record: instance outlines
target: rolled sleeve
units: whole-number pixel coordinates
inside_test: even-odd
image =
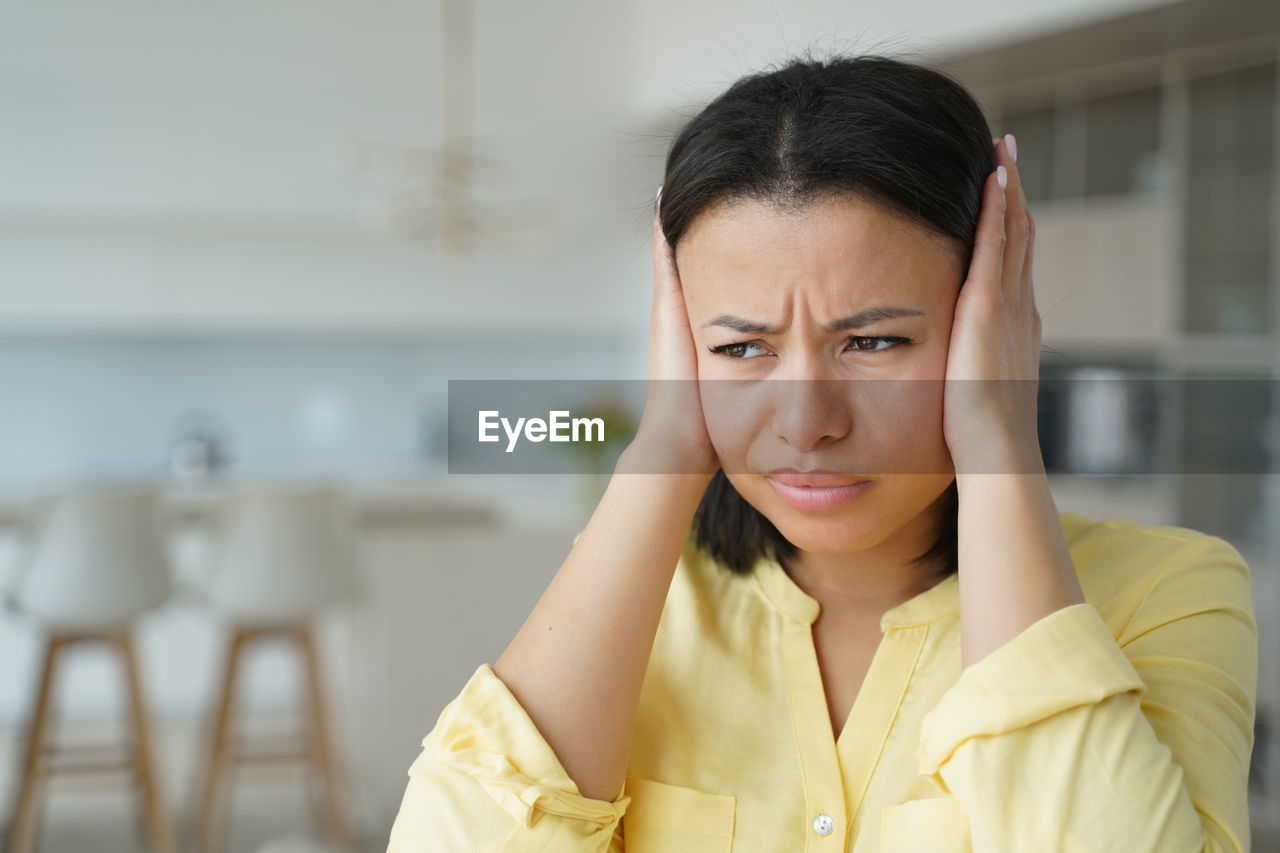
[[[1258,642],[1249,568],[1237,550],[1223,539],[1199,533],[1175,543],[1130,617],[1114,635],[1093,603],[1069,605],[1041,619],[966,669],[923,719],[917,753],[919,769],[955,797],[969,819],[974,851],[1020,850],[1235,851],[1249,850],[1248,779],[1256,701]]]
[[[1067,606],[1036,621],[1014,638],[967,668],[923,720],[918,755],[920,773],[934,777],[959,745],[972,738],[1008,733],[1070,708],[1095,703],[1122,691],[1141,695],[1146,688],[1137,671],[1119,646],[1093,604],[1083,603]]]
[[[631,799],[623,789],[616,801],[610,802],[584,797],[521,705],[488,663],[479,666],[459,695],[443,710],[434,729],[422,740],[423,751],[409,768],[409,784],[392,832],[390,853],[417,851],[541,850],[598,851],[617,849],[616,831]]]

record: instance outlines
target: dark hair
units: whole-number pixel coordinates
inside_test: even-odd
[[[753,199],[791,210],[828,197],[854,196],[951,239],[966,273],[971,262],[984,184],[996,165],[988,122],[974,98],[961,84],[943,72],[882,55],[837,56],[828,59],[794,58],[778,70],[754,73],[739,79],[681,128],[668,151],[659,213],[661,228],[674,248],[699,214],[721,202]],[[795,555],[797,548],[739,494],[721,469],[714,475],[696,511],[692,530],[697,545],[732,572],[747,576],[764,555],[780,561]],[[938,518],[938,531],[932,547],[912,560],[918,564],[941,564],[943,577],[958,571],[957,538],[958,491],[954,481],[929,509]]]

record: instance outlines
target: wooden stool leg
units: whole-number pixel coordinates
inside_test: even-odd
[[[37,796],[41,781],[42,770],[40,760],[51,713],[52,688],[55,680],[57,657],[63,646],[61,637],[47,637],[34,709],[28,726],[27,741],[10,835],[9,853],[30,853],[34,848],[38,809]]]
[[[212,743],[207,766],[204,795],[197,826],[197,836],[200,849],[210,853],[218,848],[221,840],[221,821],[215,821],[215,811],[222,778],[230,763],[232,756],[228,734],[231,725],[235,700],[238,667],[247,636],[244,631],[237,629],[233,632],[228,648],[218,703],[218,708],[212,734]]]
[[[312,737],[311,742],[311,754],[324,781],[330,828],[336,840],[350,847],[352,840],[342,809],[337,765],[329,730],[321,672],[311,632],[307,625],[297,628],[297,638],[303,657],[309,694]]]
[[[141,803],[152,847],[161,853],[172,853],[176,850],[172,831],[163,802],[161,786],[158,782],[153,749],[153,734],[150,724],[135,648],[130,633],[122,632],[115,639],[123,659],[128,688],[134,744],[134,767],[140,790]]]

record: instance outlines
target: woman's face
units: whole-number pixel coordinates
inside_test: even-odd
[[[738,492],[801,550],[848,554],[881,544],[931,538],[935,530],[922,514],[951,484],[955,472],[942,432],[943,383],[953,312],[963,273],[954,243],[858,199],[846,197],[815,202],[797,214],[786,214],[755,200],[727,203],[703,212],[680,239],[676,255],[697,353],[699,383],[707,429],[725,473]],[[841,472],[838,482],[871,481],[834,506],[796,505],[775,470],[782,468]],[[877,308],[905,309],[902,316],[866,316],[858,325],[840,320]]]

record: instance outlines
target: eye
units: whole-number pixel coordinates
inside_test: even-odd
[[[864,352],[879,352],[893,348],[893,346],[901,344],[911,343],[911,339],[899,336],[865,336],[861,337],[853,337],[848,340],[855,345],[855,349]],[[874,349],[863,348],[860,344],[863,342],[887,342],[891,346]]]
[[[913,343],[912,339],[900,336],[855,336],[848,339],[855,351],[871,353],[882,352],[897,345]],[[722,354],[729,358],[741,360],[748,360],[742,351],[748,347],[754,347],[761,348],[759,344],[752,342],[743,342],[722,345],[708,349],[714,354]],[[865,343],[889,343],[887,347],[868,348]]]
[[[759,347],[759,345],[751,342],[726,344],[709,349],[714,354],[722,354],[729,358],[738,359],[745,359],[742,350],[747,347]]]

